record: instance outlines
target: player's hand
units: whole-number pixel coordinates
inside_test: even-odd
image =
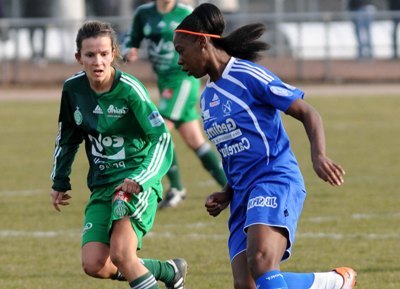
[[[138,194],[142,192],[142,187],[135,181],[131,179],[127,178],[126,178],[122,184],[118,185],[115,189],[115,191],[122,191],[127,193]]]
[[[124,57],[127,62],[133,62],[137,60],[138,58],[138,52],[136,48],[131,48],[129,49],[128,49],[125,55],[125,57]]]
[[[231,195],[226,192],[216,192],[207,197],[205,204],[206,209],[209,214],[210,215],[214,217],[218,216],[229,204],[231,199]]]
[[[334,186],[339,186],[343,184],[344,182],[344,178],[345,172],[342,167],[334,162],[330,159],[324,156],[319,156],[321,157],[314,158],[313,161],[313,167],[318,176],[323,180]]]
[[[69,204],[68,200],[72,198],[71,197],[68,193],[64,192],[60,192],[55,190],[53,190],[51,194],[52,202],[53,207],[58,211],[60,212],[61,210],[59,206],[64,206],[69,205]]]

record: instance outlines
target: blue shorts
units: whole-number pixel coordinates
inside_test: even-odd
[[[288,233],[289,239],[287,250],[282,258],[283,261],[289,258],[291,253],[291,249],[294,242],[297,225],[303,206],[306,196],[306,192],[303,184],[296,183],[283,179],[278,179],[265,183],[261,183],[246,191],[235,191],[230,205],[231,214],[229,220],[229,226],[230,234],[228,242],[230,258],[231,262],[236,255],[246,250],[247,235],[246,232],[248,227],[255,224],[263,224],[274,227],[280,227],[286,229]]]

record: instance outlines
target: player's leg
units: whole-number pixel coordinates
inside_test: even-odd
[[[179,191],[183,191],[184,189],[181,178],[178,160],[177,155],[175,148],[174,149],[173,158],[172,163],[169,170],[168,169],[167,176],[168,177],[170,184],[170,189],[174,189]],[[170,131],[174,128],[174,124],[171,120],[165,119],[166,126],[167,126]]]
[[[112,262],[110,258],[109,239],[109,229],[111,209],[111,201],[104,201],[102,196],[106,194],[112,194],[113,190],[115,186],[111,186],[109,189],[105,188],[93,190],[91,198],[85,209],[85,218],[82,239],[82,266],[85,273],[91,277],[100,278],[108,278],[121,281],[127,281],[123,275]],[[179,279],[179,276],[185,275],[186,267],[182,266],[182,261],[178,264],[170,264],[172,260],[163,261],[146,259],[141,263],[154,275],[156,279],[168,284],[172,282],[171,280]],[[177,266],[179,270],[176,270]]]
[[[179,93],[182,82],[180,78],[158,77],[158,87],[160,91],[160,101],[158,105],[158,108],[165,121],[166,125],[170,131],[175,127],[175,121],[179,120],[181,109],[180,103],[185,102],[185,96],[183,93]],[[177,206],[186,196],[186,189],[184,188],[181,176],[177,154],[174,148],[173,158],[171,166],[166,175],[169,181],[170,185],[169,189],[167,190],[163,199],[158,206],[160,209]],[[190,83],[185,83],[185,92],[187,87],[190,87]]]
[[[247,230],[247,248],[246,252],[249,271],[256,283],[258,289],[273,289],[277,288],[298,289],[354,289],[356,273],[351,268],[338,268],[331,272],[317,273],[291,273],[281,272],[279,268],[280,262],[288,258],[290,254],[293,243],[298,220],[301,213],[302,207],[305,197],[304,188],[293,183],[289,183],[285,184],[283,178],[278,183],[278,179],[274,182],[257,185],[250,193],[249,197],[245,227]],[[264,199],[264,205],[260,206],[259,199]]]
[[[91,195],[90,199],[85,209],[85,216],[82,234],[82,268],[87,275],[97,278],[113,278],[117,271],[116,266],[111,262],[109,252],[109,239],[108,228],[110,220],[111,202],[101,200],[101,196],[108,190],[102,189],[100,190],[94,190]]]
[[[147,271],[157,280],[164,282],[167,288],[182,289],[184,288],[187,266],[186,261],[180,258],[173,259],[165,261],[138,258],[136,250],[141,248],[143,235],[149,232],[154,222],[157,206],[158,197],[161,193],[161,186],[157,186],[149,189],[139,195],[120,193],[113,198],[112,211],[112,218],[113,222],[110,246],[110,254],[112,262],[118,267],[119,275],[124,276],[132,285],[136,286],[143,281],[142,277],[131,279],[138,276],[132,274],[131,264],[142,264],[136,268],[143,274],[143,267]],[[148,282],[153,283],[149,275],[145,273]]]
[[[211,146],[205,139],[201,129],[199,119],[195,119],[190,121],[183,123],[178,127],[178,130],[185,142],[196,154],[203,166],[210,174],[222,188],[226,183],[226,178],[218,155],[213,151]]]
[[[137,256],[138,238],[132,227],[129,216],[124,218],[114,221],[110,241],[110,257],[112,262],[118,269],[130,284],[141,282],[145,280],[152,285],[144,288],[158,288],[156,285],[156,280],[154,277],[143,264]]]
[[[242,252],[235,256],[231,263],[232,272],[233,276],[234,286],[235,289],[256,289],[256,285],[248,269],[246,251],[242,251]]]

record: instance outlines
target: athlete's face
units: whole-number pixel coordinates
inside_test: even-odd
[[[176,33],[174,37],[174,46],[179,56],[178,63],[182,68],[184,72],[197,78],[201,78],[207,74],[205,57],[204,50],[204,40],[200,37],[189,37],[182,33]]]
[[[82,44],[81,51],[76,54],[76,58],[79,63],[83,66],[86,73],[91,83],[99,84],[108,82],[112,75],[112,65],[114,58],[114,52],[112,46],[112,42],[109,36],[100,36],[98,37],[94,37],[83,39]]]

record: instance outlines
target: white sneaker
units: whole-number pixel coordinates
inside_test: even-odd
[[[347,267],[338,267],[340,268],[336,268],[332,271],[334,271],[343,277],[344,282],[342,287],[340,288],[343,289],[353,289],[356,285],[356,279],[357,275],[356,271],[351,268]]]
[[[161,209],[169,207],[175,207],[185,199],[186,195],[186,189],[179,190],[175,188],[170,188],[170,189],[166,194],[165,198],[159,203],[158,208]]]

